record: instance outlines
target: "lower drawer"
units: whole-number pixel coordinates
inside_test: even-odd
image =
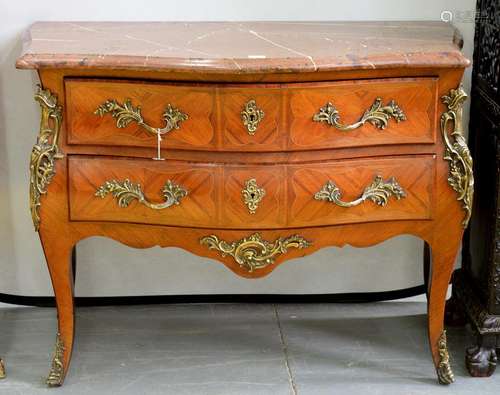
[[[288,187],[289,199],[288,216],[290,225],[298,227],[394,220],[432,219],[433,195],[435,176],[435,160],[432,155],[407,158],[357,159],[318,164],[290,165],[288,171]]]
[[[105,221],[220,228],[246,229],[319,226],[352,223],[412,219],[431,219],[435,173],[434,157],[428,154],[417,157],[398,157],[334,161],[321,163],[258,165],[215,164],[174,161],[156,161],[139,159],[69,156],[69,181],[70,216],[73,221]]]

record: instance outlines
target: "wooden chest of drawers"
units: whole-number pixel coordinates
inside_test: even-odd
[[[370,246],[402,233],[421,237],[432,250],[432,268],[429,284],[429,340],[440,383],[452,382],[443,319],[446,290],[463,232],[468,223],[473,192],[472,163],[462,134],[461,108],[466,96],[459,84],[468,61],[460,54],[458,33],[449,25],[437,23],[369,23],[347,24],[323,23],[121,23],[38,23],[31,27],[31,38],[16,66],[37,69],[43,86],[35,96],[42,109],[40,132],[31,157],[31,212],[44,249],[57,300],[59,327],[55,356],[48,384],[61,385],[71,357],[74,334],[73,282],[69,258],[74,244],[90,236],[107,236],[132,247],[175,246],[218,260],[239,275],[251,278],[265,276],[285,260],[313,253],[324,246]]]

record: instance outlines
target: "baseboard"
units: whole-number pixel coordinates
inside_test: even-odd
[[[166,304],[195,303],[365,303],[406,298],[422,294],[426,292],[424,284],[419,286],[404,289],[381,292],[326,294],[307,294],[303,295],[293,294],[252,294],[188,295],[169,295],[135,296],[91,297],[75,297],[75,306],[100,306],[123,305]],[[0,293],[0,302],[17,305],[44,307],[55,307],[55,297],[47,297],[25,296]]]

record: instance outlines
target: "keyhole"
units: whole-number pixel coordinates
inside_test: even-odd
[[[252,192],[250,195],[251,199],[255,199],[256,195],[256,194]]]

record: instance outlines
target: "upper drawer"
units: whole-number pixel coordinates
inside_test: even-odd
[[[66,89],[68,144],[150,147],[155,148],[157,144],[156,130],[164,129],[162,147],[172,149],[235,151],[268,151],[303,150],[401,144],[432,144],[435,140],[437,80],[433,78],[407,78],[351,81],[343,82],[251,85],[183,84],[77,79],[65,80]]]
[[[363,81],[355,81],[320,84],[292,85],[288,87],[290,99],[289,119],[290,145],[294,149],[309,149],[401,144],[433,143],[435,139],[437,100],[437,79],[428,78],[398,79]]]
[[[167,123],[164,118],[170,104],[172,119],[180,129],[175,129],[165,137],[170,148],[201,149],[215,146],[214,120],[215,102],[212,87],[189,85],[190,86],[157,84],[137,82],[113,82],[105,80],[92,80],[70,79],[65,81],[67,110],[68,144],[150,147],[156,147],[157,137],[141,124],[141,120],[148,126],[155,128],[163,128]],[[185,114],[189,117],[185,120],[180,119],[181,114]],[[101,116],[95,112],[102,108]]]

